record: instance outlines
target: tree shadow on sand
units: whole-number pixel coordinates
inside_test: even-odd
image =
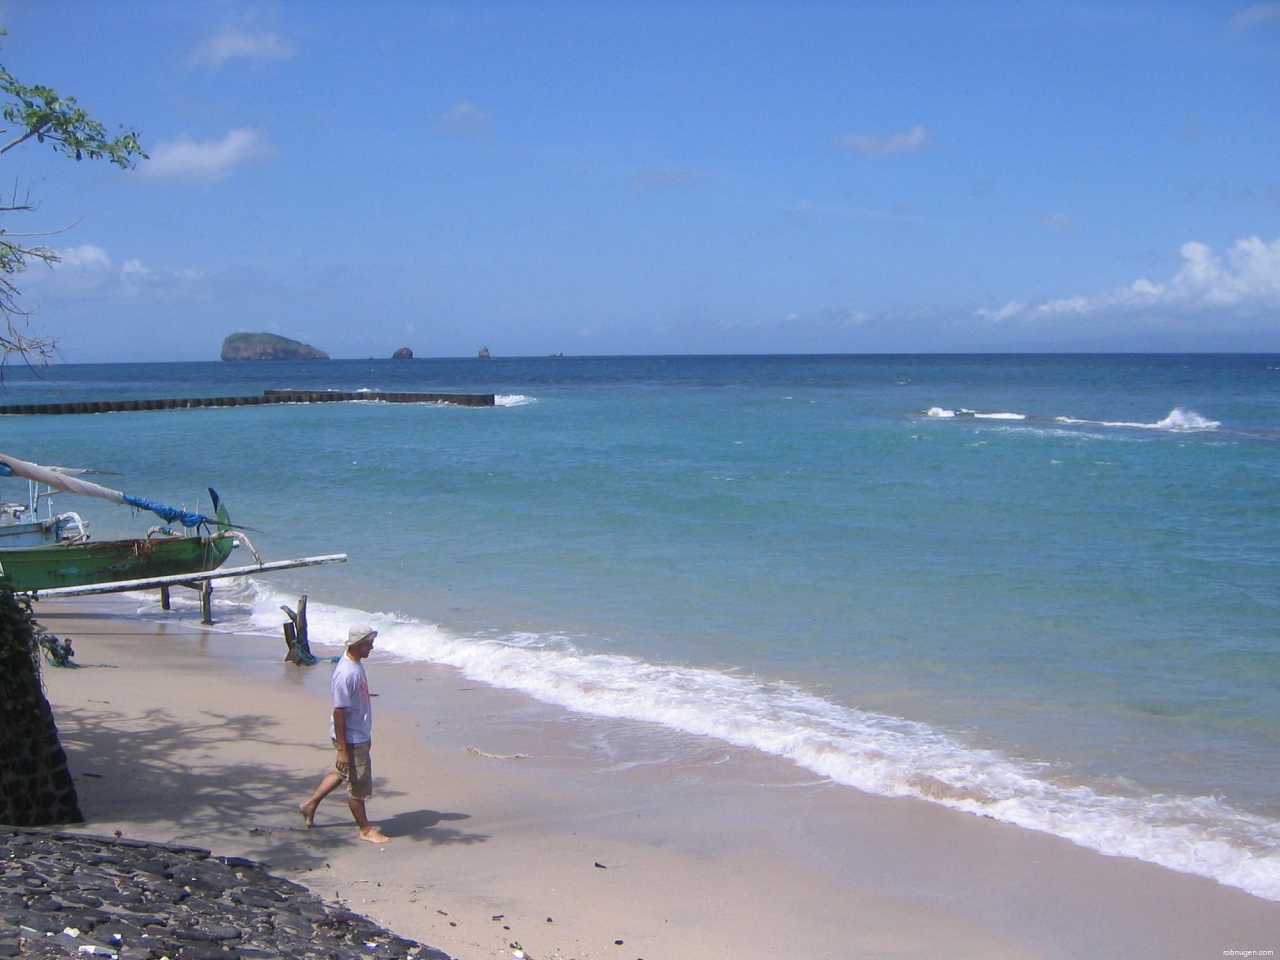
[[[225,748],[238,742],[248,745],[257,758],[285,751],[293,758],[311,751],[329,758],[331,751],[311,743],[291,743],[278,736],[279,722],[268,715],[203,713],[203,722],[180,721],[161,709],[132,714],[104,709],[63,708],[57,711],[59,734],[70,764],[90,833],[96,823],[117,823],[125,833],[133,823],[153,838],[161,828],[167,841],[209,846],[214,837],[230,838],[243,846],[247,855],[277,867],[303,870],[323,865],[329,852],[357,841],[344,803],[327,808],[346,817],[346,830],[305,828],[296,807],[314,788],[319,775],[300,775],[294,768],[259,759],[247,759]],[[421,810],[397,814],[380,823],[387,835],[440,845],[485,843],[487,836],[439,826],[442,822],[468,819],[466,814]],[[381,798],[403,795],[379,785]]]

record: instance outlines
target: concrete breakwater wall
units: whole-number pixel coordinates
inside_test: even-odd
[[[245,406],[285,403],[352,402],[430,403],[477,407],[495,406],[495,396],[491,394],[458,394],[284,390],[267,390],[261,395],[230,397],[166,398],[101,401],[81,401],[62,403],[0,405],[0,415],[29,415],[80,414]]]

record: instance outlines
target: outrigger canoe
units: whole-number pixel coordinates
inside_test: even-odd
[[[211,488],[209,492],[214,506],[214,517],[167,506],[76,478],[73,471],[45,467],[0,454],[0,476],[18,476],[51,490],[96,497],[152,511],[169,524],[180,524],[186,531],[178,534],[169,526],[153,528],[146,538],[92,541],[81,523],[73,534],[30,546],[0,546],[0,574],[14,591],[26,592],[204,572],[219,568],[243,536],[233,530],[225,504]]]

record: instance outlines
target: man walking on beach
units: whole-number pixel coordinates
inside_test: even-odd
[[[332,714],[331,735],[336,751],[335,769],[325,775],[311,797],[299,806],[307,827],[313,827],[315,814],[320,802],[343,782],[347,784],[349,807],[358,826],[361,839],[375,843],[384,843],[390,840],[376,825],[370,824],[366,816],[365,801],[372,796],[372,776],[370,754],[372,721],[370,696],[363,661],[371,654],[377,632],[363,624],[350,627],[345,652],[334,668],[331,684],[333,710]]]

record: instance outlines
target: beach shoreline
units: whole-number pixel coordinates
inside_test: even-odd
[[[141,619],[132,600],[37,603],[36,618],[76,644],[76,669],[45,668],[45,681],[85,814],[84,832],[205,846],[218,855],[246,856],[404,935],[465,959],[510,956],[514,942],[530,957],[708,958],[742,954],[807,958],[851,956],[1046,957],[1220,957],[1226,949],[1280,949],[1280,905],[1214,883],[1133,860],[1104,857],[1063,840],[913,800],[872,797],[826,783],[779,760],[705,738],[679,737],[644,725],[584,717],[465,680],[452,668],[373,657],[368,666],[375,702],[375,795],[369,813],[394,840],[383,848],[360,842],[339,795],[325,802],[314,830],[305,829],[296,808],[326,768],[327,664],[305,668],[283,663],[284,641],[206,630],[188,621]]]

